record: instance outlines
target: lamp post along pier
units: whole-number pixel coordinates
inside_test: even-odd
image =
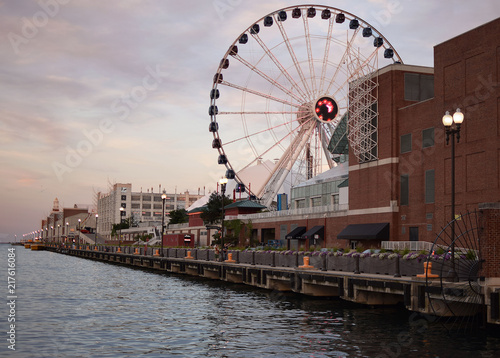
[[[162,222],[160,238],[161,244],[161,257],[163,257],[163,239],[165,227],[165,204],[167,197],[165,190],[164,190],[161,196],[162,202]]]
[[[221,244],[220,257],[221,257],[220,261],[224,261],[224,215],[224,198],[226,190],[226,186],[228,182],[228,180],[225,176],[224,178],[220,179],[221,193],[221,210],[222,213],[221,218]]]
[[[446,139],[446,143],[448,146],[451,136],[451,208],[450,223],[452,244],[451,245],[451,265],[452,267],[448,278],[453,281],[457,281],[458,277],[456,272],[455,261],[455,184],[455,137],[457,143],[459,143],[461,126],[464,120],[464,115],[458,107],[452,117],[447,110],[442,118],[442,122],[445,128]]]
[[[95,213],[96,223],[95,232],[94,245],[98,244],[97,243],[98,227],[98,216],[100,215],[96,214]]]
[[[122,222],[122,218],[124,211],[125,213],[125,208],[121,207],[119,209],[119,246],[121,249],[121,238]]]

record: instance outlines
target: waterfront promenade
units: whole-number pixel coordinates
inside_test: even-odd
[[[338,297],[344,300],[371,306],[377,306],[402,304],[410,311],[439,316],[476,313],[486,308],[488,323],[499,324],[497,302],[494,291],[486,298],[484,307],[477,307],[475,302],[463,299],[467,292],[465,287],[471,284],[467,281],[448,282],[443,287],[443,281],[438,278],[430,279],[424,275],[424,260],[405,260],[399,257],[381,259],[372,257],[348,256],[337,256],[333,253],[326,252],[254,251],[229,251],[227,260],[220,262],[213,249],[164,248],[162,257],[158,249],[126,247],[97,247],[85,246],[70,248],[47,245],[48,250],[84,258],[145,269],[200,277],[247,285],[270,290],[289,292],[318,297]],[[445,298],[451,301],[440,304],[443,299],[443,292],[448,292]],[[437,260],[434,267],[439,271],[439,264]],[[456,268],[460,276],[460,263]],[[454,310],[450,311],[452,305]]]

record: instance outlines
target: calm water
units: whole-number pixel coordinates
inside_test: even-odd
[[[4,338],[0,347],[0,356],[21,357],[287,357],[500,357],[500,339],[497,334],[468,338],[450,338],[439,325],[399,308],[373,309],[350,304],[340,300],[317,300],[291,294],[286,295],[255,289],[242,285],[229,285],[214,281],[155,273],[47,252],[35,252],[16,246],[16,352],[9,351],[7,342]],[[11,245],[0,245],[0,260],[4,285],[2,301],[7,303],[7,250]],[[2,332],[8,332],[8,306],[3,303],[1,326]]]

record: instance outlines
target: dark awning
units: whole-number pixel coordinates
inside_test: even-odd
[[[353,240],[388,240],[390,235],[389,228],[389,223],[371,223],[369,224],[351,224],[346,227],[339,233],[337,237],[338,239]]]
[[[306,230],[306,227],[302,226],[301,226],[294,229],[288,234],[284,238],[288,240],[293,239],[300,239],[303,233],[304,234]]]
[[[324,226],[314,226],[302,235],[302,239],[314,239],[314,235],[318,235],[320,239],[323,239],[324,231]]]

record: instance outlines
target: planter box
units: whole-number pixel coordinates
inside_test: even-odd
[[[296,267],[296,254],[287,254],[280,253],[276,254],[276,262],[275,260],[276,267]]]
[[[239,255],[239,262],[243,264],[252,264],[252,258],[253,252],[251,251],[241,251]]]
[[[351,257],[339,256],[328,256],[327,263],[327,270],[336,271],[350,272],[354,272],[356,268],[356,265],[355,258]]]
[[[397,259],[383,259],[368,257],[360,258],[360,273],[378,274],[393,275],[396,273],[396,263]]]
[[[400,261],[400,270],[401,276],[405,276],[410,277],[415,276],[418,274],[423,274],[424,272],[424,264],[425,260],[423,260],[419,262],[417,259],[413,260],[406,260],[401,258]],[[434,265],[433,267],[433,274],[434,272]]]
[[[208,250],[208,254],[207,252],[208,257],[208,261],[217,261],[217,259],[215,257],[215,250]]]
[[[271,266],[272,264],[272,253],[262,252],[255,252],[255,263],[256,265],[260,265]]]
[[[313,256],[309,256],[310,260],[309,264],[320,270],[324,269],[323,268],[323,256],[319,255],[315,255]],[[299,267],[302,264],[299,262]],[[299,260],[300,261],[300,257],[299,256]]]
[[[168,251],[168,257],[174,258],[177,257],[178,253],[177,250],[179,249],[173,248],[169,248]]]
[[[197,256],[196,256],[198,260],[207,260],[208,256],[208,254],[209,250],[203,249],[197,249]]]

